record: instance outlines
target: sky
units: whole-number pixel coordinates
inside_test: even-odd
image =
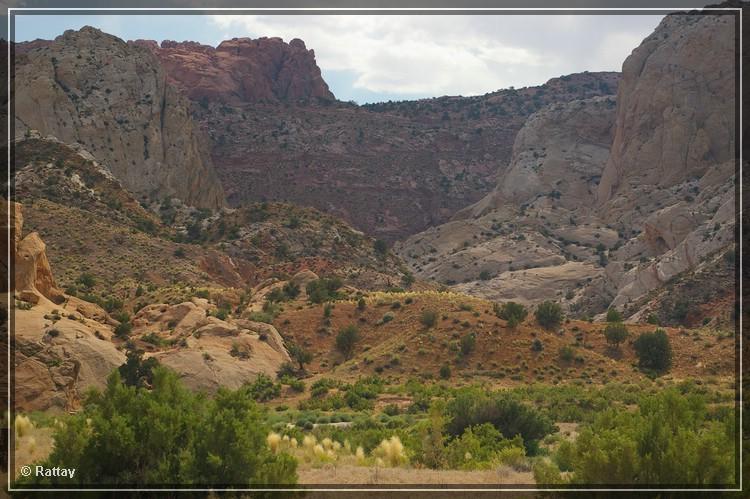
[[[363,103],[454,95],[478,95],[504,88],[538,85],[553,77],[584,71],[619,71],[625,58],[654,30],[663,15],[597,15],[244,15],[40,15],[16,14],[15,18],[15,40],[53,39],[67,29],[78,29],[87,24],[124,39],[189,40],[215,46],[223,40],[238,37],[278,36],[287,41],[299,37],[314,51],[324,79],[338,99]]]

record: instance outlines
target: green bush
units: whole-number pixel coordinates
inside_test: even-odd
[[[274,383],[270,377],[261,373],[257,377],[252,383],[245,385],[247,392],[254,401],[264,402],[279,397],[281,393],[281,385],[278,383]]]
[[[128,321],[122,321],[115,327],[114,332],[115,336],[120,338],[124,338],[128,336],[132,331],[132,324]]]
[[[507,394],[500,392],[483,392],[477,389],[461,389],[447,407],[449,422],[446,427],[448,433],[454,436],[461,435],[467,427],[489,423],[496,427],[507,439],[520,435],[528,451],[535,451],[539,440],[552,432],[554,428],[551,421],[537,410],[516,400]]]
[[[624,323],[618,322],[614,322],[607,325],[604,331],[605,338],[608,344],[616,348],[619,348],[619,345],[627,339],[629,335],[627,328]]]
[[[495,304],[493,307],[496,315],[500,318],[506,320],[508,327],[514,328],[521,323],[526,317],[528,312],[523,305],[513,302],[508,302],[501,305]]]
[[[153,356],[143,361],[142,352],[134,350],[129,350],[126,356],[126,363],[119,367],[118,371],[123,383],[129,386],[140,387],[150,387],[153,383],[153,372],[159,365],[158,360]]]
[[[96,285],[96,279],[92,274],[84,272],[80,275],[76,281],[76,283],[89,290]]]
[[[288,347],[288,351],[290,355],[299,365],[300,371],[304,371],[304,365],[312,361],[313,356],[311,352],[300,346],[296,344],[290,344]]]
[[[449,379],[451,376],[451,370],[449,365],[445,364],[443,364],[439,370],[439,374],[442,379]]]
[[[117,371],[108,378],[105,392],[91,391],[84,400],[82,410],[66,419],[66,424],[55,430],[53,451],[41,465],[49,468],[62,467],[77,469],[74,480],[65,480],[65,485],[99,485],[140,487],[179,483],[201,488],[250,487],[285,484],[291,485],[296,482],[296,460],[285,453],[274,454],[268,448],[265,441],[268,430],[261,411],[244,390],[230,391],[222,387],[212,399],[191,392],[182,387],[174,373],[161,367],[154,370],[152,390],[124,385]],[[38,477],[28,479],[20,483],[54,485],[59,479]]]
[[[343,284],[340,278],[336,277],[331,278],[322,278],[309,282],[306,286],[306,291],[310,302],[315,303],[322,303],[328,301],[335,300],[340,298],[338,290]]]
[[[711,416],[706,409],[704,397],[696,394],[686,395],[675,389],[669,389],[656,395],[643,399],[636,411],[610,408],[601,413],[592,425],[581,430],[574,447],[572,461],[574,483],[617,485],[633,484],[658,486],[663,485],[705,485],[720,486],[734,483],[735,477],[735,424],[733,411],[729,411],[721,415]]]
[[[385,256],[388,252],[388,246],[387,244],[384,240],[380,239],[376,239],[373,244],[373,248],[377,254],[381,256]]]
[[[633,345],[639,360],[640,367],[646,369],[661,372],[668,370],[671,366],[672,358],[672,354],[670,342],[666,332],[662,329],[657,329],[652,333],[642,333],[636,340]]]
[[[560,305],[551,301],[545,301],[538,306],[535,312],[535,316],[539,324],[546,329],[550,330],[559,327],[563,319],[562,309]]]
[[[282,290],[286,297],[291,300],[297,298],[301,291],[299,285],[295,283],[290,281],[283,285]]]
[[[465,335],[461,338],[460,345],[460,351],[462,356],[467,356],[471,354],[474,350],[476,345],[476,337],[475,333],[470,333]]]
[[[353,351],[355,345],[359,338],[359,332],[357,327],[353,325],[349,325],[340,330],[336,338],[336,348],[343,354],[345,358],[349,358]]]
[[[423,325],[428,328],[434,327],[437,322],[438,315],[436,311],[432,310],[423,310],[420,320]]]
[[[606,317],[606,321],[612,323],[622,322],[622,316],[619,311],[613,308],[609,308],[607,312]]]
[[[561,361],[568,363],[574,360],[575,354],[575,349],[569,345],[565,345],[559,349],[558,354]]]

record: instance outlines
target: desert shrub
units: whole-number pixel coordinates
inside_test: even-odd
[[[591,484],[632,484],[711,485],[716,486],[733,483],[735,479],[734,466],[735,443],[734,414],[730,411],[715,418],[707,413],[704,397],[697,394],[686,395],[673,388],[641,400],[636,411],[610,408],[600,413],[592,425],[581,430],[573,449],[573,482]]]
[[[278,379],[282,379],[288,377],[296,377],[296,372],[295,368],[293,364],[289,362],[283,362],[280,366],[276,373]]]
[[[14,428],[15,434],[17,438],[23,437],[31,433],[34,427],[34,424],[28,416],[17,414],[14,420]]]
[[[321,397],[328,393],[330,389],[338,386],[338,383],[333,380],[329,378],[322,378],[312,383],[310,392],[312,397]]]
[[[462,356],[467,356],[471,354],[474,350],[476,346],[476,337],[475,333],[470,333],[465,335],[461,338],[460,345],[460,351]]]
[[[539,352],[543,350],[543,345],[540,339],[536,338],[532,341],[531,351]]]
[[[678,300],[673,306],[671,311],[669,312],[669,316],[671,320],[679,324],[684,324],[688,314],[690,306],[689,302],[685,300]]]
[[[507,394],[498,392],[486,393],[474,388],[460,390],[454,399],[448,403],[447,412],[450,420],[446,427],[448,433],[454,436],[461,435],[467,427],[489,423],[499,430],[507,439],[520,435],[527,449],[531,451],[535,450],[539,440],[553,431],[553,426],[550,420],[537,410],[518,401]]]
[[[123,338],[128,336],[132,331],[132,324],[128,321],[122,321],[116,326],[114,330],[114,334],[118,337]]]
[[[348,359],[351,355],[355,345],[359,338],[359,332],[357,327],[353,325],[350,325],[342,328],[339,332],[336,338],[335,344],[337,349]]]
[[[285,284],[282,289],[283,292],[288,299],[294,299],[298,297],[301,291],[299,285],[295,283],[290,281]]]
[[[539,486],[559,485],[565,483],[565,481],[562,477],[559,469],[551,462],[546,459],[536,459],[532,467],[532,470],[535,482]]]
[[[376,253],[381,256],[385,256],[388,252],[388,246],[387,244],[384,240],[380,239],[376,239],[373,244],[373,248]]]
[[[626,340],[629,334],[627,328],[624,323],[618,322],[614,322],[607,325],[604,331],[604,333],[607,343],[616,348],[619,348],[619,345]]]
[[[523,305],[513,302],[508,302],[501,305],[495,304],[493,307],[496,315],[500,318],[506,320],[509,327],[514,328],[519,324],[523,322],[527,315],[527,310]]]
[[[313,303],[322,303],[328,301],[335,300],[340,298],[338,290],[343,284],[340,278],[336,277],[330,278],[323,278],[312,281],[307,284],[306,289],[309,301]]]
[[[304,392],[305,388],[305,384],[303,381],[291,376],[285,376],[280,379],[281,383],[289,386],[293,390],[299,393]]]
[[[407,462],[408,460],[406,455],[405,448],[398,436],[394,435],[388,439],[384,439],[373,452],[373,455],[380,460],[382,460],[382,464],[392,467],[395,467]]]
[[[493,425],[486,423],[466,428],[461,435],[451,440],[446,447],[446,456],[448,467],[455,469],[487,469],[493,467],[495,462],[499,462],[501,453],[512,447],[520,450],[523,455],[523,442],[520,436],[507,440]]]
[[[567,363],[572,362],[575,356],[575,349],[569,345],[565,345],[559,349],[558,354],[560,360]]]
[[[365,297],[360,297],[357,303],[357,309],[361,311],[365,309],[366,307],[366,302],[364,298]]]
[[[436,311],[432,310],[424,310],[421,315],[420,320],[423,325],[428,328],[434,327],[437,322],[438,315]]]
[[[614,323],[622,322],[622,317],[621,313],[617,310],[613,308],[611,308],[607,310],[606,319],[607,322]]]
[[[554,455],[554,460],[560,471],[572,471],[573,469],[574,453],[575,445],[568,440],[563,440],[559,445]]]
[[[654,325],[659,325],[659,320],[657,315],[653,313],[650,313],[647,318],[647,323]]]
[[[141,351],[133,350],[129,350],[126,356],[126,362],[118,368],[118,371],[123,383],[128,386],[139,387],[150,387],[153,383],[154,370],[160,365],[158,361],[154,356],[144,360]]]
[[[290,355],[299,365],[300,370],[304,372],[304,365],[312,361],[313,356],[311,352],[300,346],[296,344],[290,344],[288,347],[288,351]]]
[[[383,413],[384,413],[390,416],[395,416],[401,413],[399,406],[395,404],[387,404],[383,409]]]
[[[257,322],[261,322],[265,323],[270,324],[275,320],[273,315],[266,312],[260,311],[253,311],[248,316],[249,320]]]
[[[538,306],[535,312],[535,316],[539,324],[546,329],[553,329],[557,327],[562,323],[563,317],[562,309],[560,305],[551,301],[545,301]]]
[[[443,364],[439,370],[439,374],[440,378],[448,380],[451,376],[451,370],[449,365],[447,364]]]
[[[281,392],[281,385],[278,383],[274,383],[270,377],[261,373],[257,377],[253,382],[245,385],[247,392],[252,399],[260,402],[264,402],[280,396]]]
[[[85,272],[80,275],[76,281],[77,284],[88,290],[92,289],[96,284],[96,280],[94,276],[89,273]]]
[[[386,312],[382,317],[376,324],[377,325],[382,325],[387,323],[390,322],[395,319],[395,315],[391,312]]]
[[[266,300],[273,303],[285,301],[287,298],[287,296],[281,288],[275,288],[266,294]]]
[[[402,277],[401,280],[402,285],[406,288],[412,287],[410,286],[413,285],[416,280],[413,274],[412,273],[407,271]]]
[[[657,329],[652,333],[644,333],[640,334],[633,344],[634,348],[639,359],[639,364],[641,368],[652,370],[658,372],[662,372],[668,370],[671,366],[672,358],[672,354],[670,342],[666,332],[662,329]]]
[[[54,435],[55,444],[52,452],[42,464],[47,467],[76,467],[75,484],[107,484],[127,486],[158,486],[165,483],[173,483],[178,476],[182,483],[219,488],[288,484],[296,483],[296,461],[286,453],[273,454],[266,445],[267,429],[261,411],[242,389],[234,391],[221,388],[213,399],[186,390],[173,372],[161,367],[155,370],[152,390],[124,385],[117,371],[108,378],[104,392],[91,391],[84,400],[82,410],[68,418],[65,425],[58,427]],[[29,478],[27,482],[51,484],[54,478]]]

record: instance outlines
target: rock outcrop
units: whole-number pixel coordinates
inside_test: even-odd
[[[13,295],[17,302],[12,340],[15,346],[14,353],[15,408],[22,410],[69,410],[75,408],[83,392],[90,387],[103,388],[107,376],[124,361],[125,357],[110,340],[111,328],[105,323],[109,318],[106,312],[97,306],[74,298],[70,300],[57,288],[47,259],[44,243],[36,232],[22,237],[23,218],[20,204],[15,203],[3,205],[11,211],[11,254],[14,264]]]
[[[8,229],[10,233],[12,268],[14,272],[11,291],[22,301],[33,304],[37,304],[41,301],[47,301],[58,304],[64,302],[64,295],[57,287],[46,254],[46,246],[36,231],[23,237],[23,216],[20,204],[13,202],[8,203],[3,201],[3,211],[7,214],[9,212],[10,225]]]
[[[734,241],[734,180],[735,122],[734,25],[731,16],[678,14],[668,16],[625,62],[615,108],[607,97],[547,107],[531,116],[517,135],[509,167],[500,173],[496,191],[461,212],[449,223],[415,235],[396,248],[417,274],[452,285],[455,289],[487,298],[530,302],[555,298],[581,314],[598,313],[611,306],[632,314],[644,314],[648,294],[695,268],[707,258],[725,251]]]
[[[160,59],[167,72],[169,81],[180,89],[192,99],[197,101],[238,102],[294,102],[320,99],[326,101],[334,100],[334,96],[321,76],[321,72],[315,61],[314,50],[308,50],[302,40],[294,39],[286,44],[281,38],[235,38],[221,42],[216,48],[194,42],[163,41],[159,46],[155,41],[139,40],[130,43],[148,48]]]
[[[714,166],[735,159],[735,26],[733,16],[674,14],[666,16],[657,28],[624,62],[621,82],[618,89],[618,105],[615,130],[611,151],[598,191],[598,202],[607,221],[629,224],[638,223],[648,214],[673,202],[667,190],[701,178]]]
[[[517,134],[510,163],[500,176],[495,190],[479,202],[459,212],[452,221],[411,237],[395,247],[398,254],[408,262],[416,275],[452,286],[455,290],[494,300],[513,300],[528,304],[570,295],[581,283],[599,276],[603,271],[595,248],[600,244],[615,245],[618,233],[600,224],[593,211],[597,183],[607,159],[615,113],[615,103],[613,97],[596,97],[589,99],[549,105],[531,116]]]
[[[30,130],[38,130],[44,135],[53,135],[63,142],[80,144],[99,160],[107,164],[124,186],[140,198],[157,199],[176,197],[193,206],[216,209],[224,204],[223,191],[214,171],[204,134],[193,124],[186,99],[170,84],[158,60],[149,50],[129,45],[117,38],[90,27],[85,27],[78,31],[69,30],[48,44],[38,44],[16,56],[15,128],[17,137],[28,134]]]
[[[608,158],[615,115],[615,98],[607,96],[550,105],[530,116],[516,137],[509,166],[501,175],[494,191],[476,204],[462,211],[456,218],[468,215],[481,215],[502,205],[520,206],[532,202],[540,196],[549,196],[558,199],[560,207],[570,210],[578,210],[589,207],[593,204],[602,169]]]
[[[131,338],[138,341],[139,346],[147,350],[147,356],[152,356],[178,373],[188,388],[213,394],[219,387],[224,386],[235,389],[252,380],[260,373],[274,377],[281,364],[291,360],[280,335],[272,325],[240,319],[222,320],[207,314],[213,308],[206,299],[195,298],[191,301],[175,305],[157,304],[146,306],[133,318],[134,329]]]

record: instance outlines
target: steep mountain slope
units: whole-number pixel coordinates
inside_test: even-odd
[[[143,199],[176,197],[193,206],[217,209],[224,204],[224,195],[209,156],[205,137],[192,121],[186,99],[166,81],[166,76],[158,60],[148,50],[128,45],[118,38],[86,26],[79,31],[69,30],[51,42],[23,45],[17,50],[15,84],[15,122],[16,136],[21,137],[30,129],[38,130],[44,135],[53,135],[67,143],[80,143],[99,159],[109,165],[113,174],[132,192]]]
[[[479,97],[444,97],[436,99],[359,106],[335,101],[315,64],[314,54],[298,38],[287,43],[275,38],[226,40],[215,48],[191,42],[157,42],[144,40],[129,42],[152,51],[162,62],[169,80],[193,100],[193,113],[212,139],[212,155],[231,205],[262,201],[281,201],[319,208],[346,220],[360,230],[391,241],[447,220],[454,212],[478,200],[496,184],[496,176],[510,154],[513,137],[529,114],[549,103],[614,93],[619,75],[615,73],[585,73],[556,78],[538,87],[499,91]]]
[[[618,234],[599,222],[593,209],[596,185],[606,160],[615,110],[614,98],[598,97],[586,100],[548,106],[531,116],[517,135],[510,164],[501,177],[495,190],[481,201],[461,211],[452,221],[411,237],[394,248],[417,275],[454,286],[458,290],[495,300],[506,299],[532,303],[547,299],[558,299],[565,294],[571,294],[584,282],[603,272],[596,247],[601,243],[611,246],[617,241]]]
[[[256,204],[237,209],[225,209],[215,213],[191,208],[170,200],[154,205],[153,212],[146,209],[114,178],[107,165],[98,163],[87,151],[71,147],[52,138],[31,138],[15,143],[15,196],[25,207],[27,226],[43,234],[47,243],[50,262],[57,270],[62,288],[80,287],[81,273],[96,275],[96,282],[86,293],[104,302],[109,298],[124,300],[128,307],[157,300],[167,300],[172,303],[189,298],[190,288],[250,288],[272,276],[292,275],[306,268],[324,275],[339,275],[348,282],[382,289],[398,285],[405,274],[399,261],[392,255],[377,253],[373,240],[340,221],[311,209],[279,204]]]
[[[334,99],[316,64],[314,50],[308,50],[302,40],[294,39],[287,44],[279,38],[234,38],[220,43],[216,48],[192,42],[163,41],[159,46],[155,41],[139,40],[129,43],[146,47],[158,57],[166,71],[169,81],[180,89],[191,99],[206,102],[238,103],[245,102],[290,102],[313,99],[330,100]]]
[[[703,259],[724,253],[734,240],[734,25],[727,16],[676,14],[668,16],[625,62],[616,106],[602,113],[586,108],[596,102],[571,103],[568,112],[551,106],[531,117],[517,136],[510,164],[501,174],[496,190],[478,203],[460,212],[453,221],[413,236],[396,249],[419,275],[455,285],[455,289],[494,299],[519,297],[528,302],[556,298],[578,313],[599,313],[611,305],[630,314],[650,308],[646,296],[678,275],[695,268]],[[468,283],[456,283],[462,272]]]

